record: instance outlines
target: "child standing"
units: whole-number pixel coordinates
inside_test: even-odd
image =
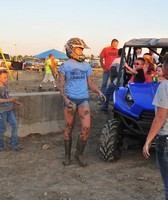
[[[12,103],[20,104],[18,101],[18,97],[14,97],[10,98],[7,90],[8,76],[7,71],[5,70],[0,70],[0,151],[6,150],[4,143],[4,134],[6,130],[6,125],[8,121],[12,128],[11,133],[11,149],[14,150],[18,150],[22,147],[19,145],[18,144],[18,138],[17,134],[18,128],[15,116],[12,109]]]

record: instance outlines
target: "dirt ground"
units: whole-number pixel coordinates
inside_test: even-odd
[[[64,153],[63,132],[55,133],[48,133],[47,135],[31,134],[24,138],[19,138],[20,143],[24,145],[24,149],[17,152],[10,151],[0,152],[0,200],[138,200],[160,200],[164,199],[164,195],[162,187],[162,182],[156,164],[154,151],[152,151],[150,159],[146,160],[142,154],[142,148],[124,150],[121,159],[116,162],[111,163],[105,162],[99,157],[99,136],[100,138],[102,128],[107,119],[112,118],[112,114],[111,110],[108,114],[103,114],[100,110],[100,105],[96,103],[97,97],[95,94],[91,93],[91,113],[92,120],[90,136],[86,147],[84,155],[87,161],[88,166],[84,168],[79,167],[73,156],[75,151],[76,139],[80,130],[80,125],[77,119],[76,122],[73,133],[72,158],[72,165],[65,167],[62,164],[62,160]],[[18,81],[9,85],[11,90],[15,92],[22,91],[36,91],[40,81],[34,81],[33,84],[28,82],[20,82]],[[94,76],[93,80],[99,87],[101,79],[100,76]],[[9,145],[9,138],[5,138],[7,145]],[[47,144],[49,148],[45,150],[46,144]]]

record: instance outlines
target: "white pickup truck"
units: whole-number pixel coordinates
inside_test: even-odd
[[[3,53],[4,57],[5,57],[6,63],[10,69],[11,66],[11,62],[10,55],[6,53]],[[2,57],[2,55],[0,52],[0,70],[2,68],[6,68],[5,63]]]

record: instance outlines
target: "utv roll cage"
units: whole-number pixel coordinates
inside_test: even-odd
[[[141,38],[139,39],[133,39],[129,41],[124,44],[122,53],[121,58],[120,66],[118,76],[118,80],[116,85],[116,89],[120,88],[119,87],[120,79],[122,71],[122,67],[124,62],[124,60],[128,63],[130,67],[133,67],[134,60],[136,47],[137,48],[147,48],[155,53],[159,56],[159,61],[161,65],[162,63],[162,59],[167,52],[168,54],[168,38]],[[131,63],[129,63],[130,55],[131,55],[131,51],[133,48],[133,59]],[[152,49],[154,48],[160,48],[162,49],[160,53],[157,52]],[[128,51],[127,56],[126,54],[126,48],[128,48]],[[126,57],[124,56],[126,55]]]

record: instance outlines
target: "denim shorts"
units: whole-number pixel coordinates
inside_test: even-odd
[[[82,107],[86,106],[90,106],[89,99],[87,98],[81,99],[77,99],[69,98],[68,96],[68,98],[71,102],[71,104],[72,108],[76,108],[80,107],[84,106]],[[64,109],[68,108],[65,102],[66,101],[63,101],[63,105],[62,103]]]

